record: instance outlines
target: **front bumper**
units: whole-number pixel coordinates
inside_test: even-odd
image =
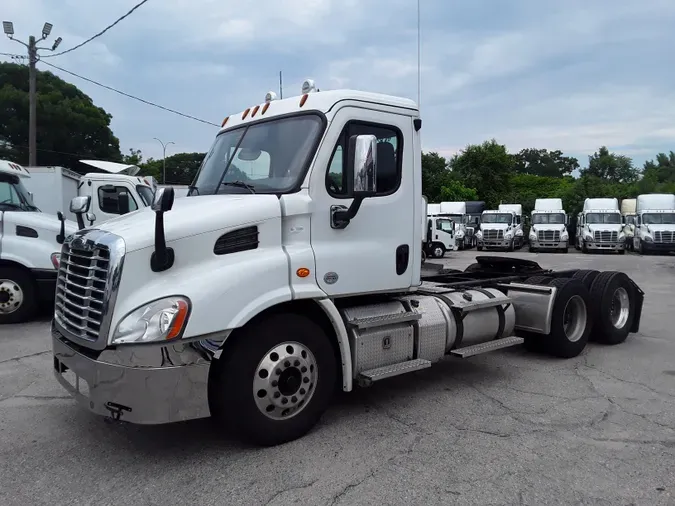
[[[550,249],[561,249],[568,248],[569,244],[568,240],[561,240],[556,242],[554,241],[534,241],[530,240],[530,247],[541,250]]]
[[[675,251],[675,243],[662,243],[642,241],[643,248],[648,251],[660,251],[664,252]]]
[[[208,381],[210,362],[210,354],[193,343],[179,343],[171,345],[131,345],[105,350],[99,353],[79,346],[66,340],[52,322],[52,340],[54,360],[54,373],[57,380],[76,400],[81,406],[98,415],[111,417],[118,420],[139,424],[161,424],[211,416],[208,401]]]
[[[593,242],[585,241],[585,245],[588,250],[593,250],[598,251],[602,250],[607,251],[619,251],[624,250],[626,245],[624,240],[616,242]]]
[[[478,239],[477,244],[479,247],[490,248],[509,248],[514,241],[514,239],[506,240],[507,239],[494,240],[490,240]]]

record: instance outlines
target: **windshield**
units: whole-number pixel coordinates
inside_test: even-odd
[[[618,213],[590,213],[586,215],[586,224],[621,224],[621,215]]]
[[[140,197],[142,202],[146,207],[151,205],[153,200],[154,194],[151,188],[146,186],[138,185],[137,184],[136,189]]]
[[[440,218],[436,220],[436,228],[439,230],[446,232],[453,232],[453,222],[449,219]]]
[[[642,216],[643,223],[646,225],[657,224],[675,224],[675,213],[644,213]]]
[[[481,218],[482,223],[490,223],[507,224],[511,224],[512,220],[512,215],[507,213],[492,213],[488,214],[483,214]]]
[[[0,211],[40,211],[37,207],[33,205],[32,198],[22,183],[19,177],[5,174],[0,174]]]
[[[532,224],[565,224],[565,213],[534,213],[532,216]]]
[[[222,193],[279,193],[289,191],[300,183],[320,136],[323,125],[321,116],[313,113],[298,116],[283,118],[234,129],[218,135],[210,151],[205,158],[189,194],[200,195]]]

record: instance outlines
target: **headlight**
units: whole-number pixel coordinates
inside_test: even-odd
[[[523,235],[523,231],[522,229],[518,229],[515,233],[516,236],[521,236]]]
[[[653,242],[653,238],[652,237],[648,235],[645,235],[641,238],[646,242]]]
[[[462,230],[458,230],[456,233],[456,237],[461,239],[462,238],[464,237],[464,232]]]
[[[561,234],[561,240],[566,240],[570,237],[569,236],[567,231],[563,231]]]
[[[482,231],[478,230],[475,235],[477,236],[475,237],[481,238],[482,236]]]
[[[52,253],[51,256],[51,260],[53,267],[57,270],[59,269],[60,265],[60,260],[61,254],[59,253]]]
[[[529,237],[530,240],[532,241],[536,241],[537,239],[537,234],[533,232],[530,232]]]
[[[510,231],[509,231],[504,234],[504,238],[507,240],[509,240],[513,237],[513,233]]]
[[[187,322],[190,310],[190,301],[185,297],[173,296],[151,302],[136,309],[123,318],[117,326],[112,339],[112,344],[143,343],[165,341],[171,340],[181,336]]]
[[[591,234],[585,233],[583,237],[584,237],[584,240],[591,242],[593,242],[593,236]]]
[[[622,230],[622,232],[620,232],[618,236],[618,240],[626,239],[625,238],[625,234]]]

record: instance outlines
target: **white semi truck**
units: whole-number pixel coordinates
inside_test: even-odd
[[[21,165],[5,160],[0,160],[0,324],[25,322],[32,317],[41,304],[48,304],[53,302],[60,259],[61,246],[66,236],[76,231],[77,227],[74,222],[59,219],[54,215],[43,213],[34,203],[24,183],[30,179],[30,173]]]
[[[422,193],[420,119],[417,105],[408,99],[350,90],[316,92],[307,81],[302,95],[258,104],[226,119],[196,177],[190,197],[173,200],[173,189],[158,189],[152,207],[77,232],[66,241],[61,254],[72,270],[59,276],[52,334],[55,376],[86,410],[123,422],[159,424],[212,416],[222,427],[258,444],[274,445],[301,437],[318,422],[336,389],[347,391],[391,377],[425,369],[449,355],[457,359],[520,344],[564,358],[579,355],[590,337],[614,345],[638,330],[644,294],[625,273],[572,270],[553,273],[528,260],[482,257],[465,271],[440,272],[423,280],[421,264],[427,209]],[[231,169],[238,159],[261,160],[255,174]]]
[[[544,198],[540,199],[536,199],[534,209],[531,214],[531,226],[529,234],[529,252],[535,252],[541,250],[550,250],[559,251],[564,253],[568,253],[569,235],[566,227],[568,222],[567,216],[563,207],[562,199],[556,198]]]
[[[625,254],[625,237],[620,209],[617,198],[587,198],[584,202],[583,211],[578,215],[577,226],[577,249],[581,249],[585,253],[592,251],[616,251],[620,254]]]
[[[633,240],[635,249],[642,254],[646,254],[654,252],[668,252],[675,251],[675,194],[644,194],[637,197],[636,208],[636,226]]]
[[[456,222],[450,217],[442,215],[441,209],[442,204],[431,203],[427,205],[426,235],[423,247],[427,256],[433,258],[442,258],[447,251],[454,251],[458,249],[457,242],[457,237]]]
[[[482,213],[479,229],[476,233],[477,244],[477,248],[480,252],[483,248],[490,249],[503,249],[510,251],[522,247],[524,241],[523,237],[522,218],[522,205],[518,204],[500,204],[498,210],[487,210]]]
[[[136,176],[140,168],[134,165],[95,160],[80,160],[80,162],[106,172],[93,172],[82,175],[63,167],[51,166],[26,167],[32,177],[26,181],[26,186],[32,194],[35,203],[44,213],[55,214],[60,211],[68,220],[76,220],[75,214],[70,211],[69,205],[74,196],[91,196],[91,207],[88,217],[90,224],[99,224],[105,221],[150,205],[154,192],[154,182],[149,178]]]

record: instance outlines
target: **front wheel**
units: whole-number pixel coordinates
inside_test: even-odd
[[[19,323],[29,320],[35,312],[37,306],[36,301],[36,295],[34,283],[30,275],[23,270],[11,267],[0,267],[0,324]]]
[[[432,256],[436,258],[441,258],[444,256],[446,251],[443,245],[439,244],[434,244],[432,247]]]
[[[318,422],[328,405],[336,386],[337,368],[334,349],[322,328],[312,321],[298,314],[276,314],[238,330],[231,343],[227,343],[220,360],[214,361],[209,381],[209,401],[212,413],[217,421],[232,429],[243,438],[255,444],[266,446],[278,445],[302,437]]]

